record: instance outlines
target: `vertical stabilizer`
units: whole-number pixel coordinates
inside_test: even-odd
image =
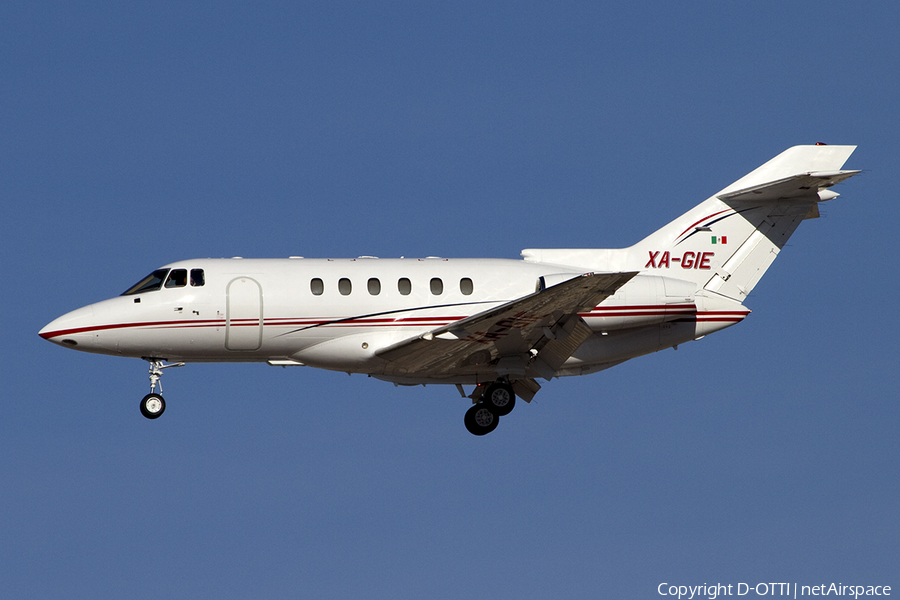
[[[792,147],[730,185],[630,248],[615,250],[524,250],[526,260],[581,266],[597,270],[620,271],[637,270],[649,275],[658,275],[692,282],[701,289],[741,302],[751,291],[801,222],[818,216],[818,203],[838,196],[828,188],[860,172],[840,170],[856,146],[833,146],[818,145]]]

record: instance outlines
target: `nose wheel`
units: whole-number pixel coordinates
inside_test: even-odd
[[[149,372],[150,386],[150,393],[143,398],[140,403],[140,410],[142,415],[148,419],[155,419],[161,416],[165,410],[165,401],[161,394],[155,393],[157,386],[162,393],[161,377],[165,368],[185,366],[184,362],[165,364],[163,359],[148,358],[146,359],[150,364]]]
[[[140,410],[143,416],[149,419],[155,419],[161,416],[165,409],[165,403],[164,399],[160,394],[152,393],[145,396],[141,401],[140,406]]]

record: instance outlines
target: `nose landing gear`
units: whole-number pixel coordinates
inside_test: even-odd
[[[150,393],[141,400],[140,406],[140,410],[143,416],[149,419],[155,419],[162,415],[165,409],[165,403],[164,399],[161,395],[154,393]]]
[[[165,401],[161,394],[154,393],[158,384],[161,393],[162,391],[161,378],[163,369],[167,368],[185,366],[184,362],[169,364],[165,364],[163,359],[149,358],[145,358],[150,364],[149,372],[150,386],[150,393],[143,398],[140,403],[140,410],[143,416],[149,419],[155,419],[162,415],[165,409]]]

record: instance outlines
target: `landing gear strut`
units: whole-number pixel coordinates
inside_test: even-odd
[[[161,394],[154,393],[158,384],[161,393],[162,391],[161,378],[163,369],[171,367],[177,367],[184,366],[184,362],[169,364],[165,364],[164,360],[152,358],[145,358],[150,364],[149,372],[150,386],[150,393],[145,396],[141,401],[140,406],[140,410],[143,416],[149,419],[155,419],[162,415],[165,409],[165,401]]]
[[[499,423],[500,417],[507,415],[514,409],[516,397],[511,385],[504,380],[498,380],[488,386],[481,396],[481,401],[473,405],[465,414],[464,423],[468,431],[474,435],[483,436],[493,431]],[[474,393],[473,398],[479,398]]]

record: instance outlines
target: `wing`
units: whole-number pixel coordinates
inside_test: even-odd
[[[548,288],[383,349],[375,353],[388,362],[385,374],[436,377],[489,372],[504,375],[530,376],[534,373],[549,379],[592,332],[577,313],[589,311],[634,277],[638,272],[605,274],[586,273]]]

